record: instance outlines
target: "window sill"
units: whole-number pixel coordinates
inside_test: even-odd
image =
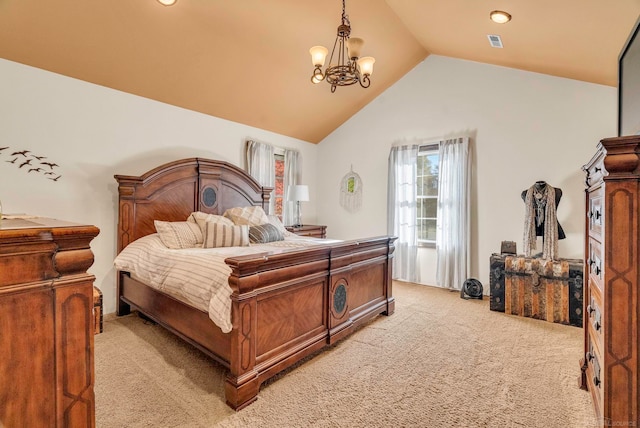
[[[418,245],[418,247],[423,248],[436,248],[436,242],[419,242]]]

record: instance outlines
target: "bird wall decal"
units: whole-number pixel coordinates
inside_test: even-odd
[[[55,167],[60,166],[54,163],[46,162],[40,162],[40,164],[47,165],[52,169]]]
[[[56,182],[63,176],[57,172],[53,172],[54,168],[60,168],[59,164],[52,162],[46,162],[42,159],[48,159],[47,156],[36,154],[29,150],[17,150],[8,155],[14,158],[4,162],[16,165],[18,169],[22,169],[28,173],[36,173],[34,175],[42,174],[49,179]],[[0,147],[0,157],[2,157],[4,151],[10,148],[12,146]],[[38,166],[32,163],[34,160],[45,167]],[[22,157],[21,162],[17,162],[21,155]],[[47,171],[46,167],[50,168]]]

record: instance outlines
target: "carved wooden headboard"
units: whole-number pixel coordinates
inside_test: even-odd
[[[198,211],[221,215],[229,208],[254,205],[262,206],[267,214],[272,188],[263,187],[243,170],[227,162],[198,158],[189,158],[168,163],[153,169],[138,177],[134,176],[114,175],[119,184],[118,245],[118,253],[127,245],[137,239],[156,232],[153,220],[174,221],[185,221],[191,212]]]

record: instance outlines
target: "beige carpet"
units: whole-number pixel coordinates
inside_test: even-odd
[[[283,373],[262,386],[257,402],[236,413],[225,405],[223,387],[225,373],[222,367],[160,327],[145,323],[135,315],[105,322],[104,332],[95,338],[97,427],[398,427],[586,427],[595,425],[589,394],[577,388],[578,362],[582,354],[582,329],[489,311],[488,300],[462,300],[457,293],[408,283],[395,282],[396,313],[389,317],[381,316],[337,345]]]

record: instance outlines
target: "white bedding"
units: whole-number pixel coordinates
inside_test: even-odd
[[[265,244],[255,244],[245,247],[170,249],[164,245],[156,233],[139,239],[128,245],[114,260],[114,264],[117,269],[129,272],[133,278],[174,297],[194,307],[207,312],[212,321],[226,333],[232,330],[231,315],[231,289],[228,284],[228,277],[232,270],[223,261],[230,256],[246,255],[269,251],[300,248],[339,241],[295,236],[287,236],[284,241],[278,241]]]

